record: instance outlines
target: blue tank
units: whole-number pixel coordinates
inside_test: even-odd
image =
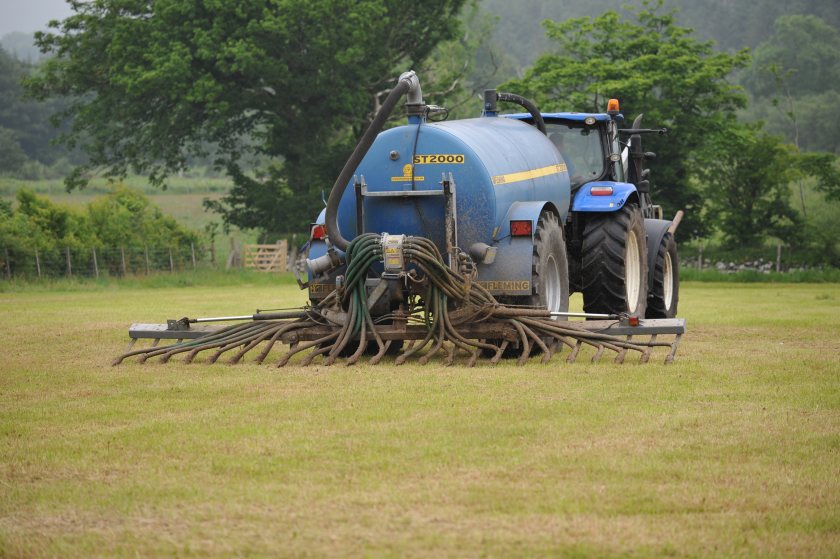
[[[549,139],[531,125],[507,118],[484,117],[447,122],[414,124],[396,127],[380,133],[356,171],[364,180],[370,193],[418,190],[441,190],[442,175],[451,173],[456,186],[458,244],[463,250],[478,242],[497,246],[508,234],[512,208],[517,204],[533,202],[527,215],[535,223],[540,209],[549,203],[564,222],[568,211],[570,198],[570,179],[562,158]],[[396,195],[385,197],[365,196],[363,232],[416,235],[430,238],[445,252],[444,196],[407,197]],[[345,191],[338,209],[338,224],[343,236],[349,240],[357,235],[355,192],[351,183]]]

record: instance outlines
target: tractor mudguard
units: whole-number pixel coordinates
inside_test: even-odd
[[[540,216],[546,208],[557,211],[551,203],[546,201],[530,201],[526,202],[515,202],[511,205],[501,223],[497,224],[493,244],[497,251],[494,263],[487,265],[479,263],[477,281],[495,295],[510,296],[528,296],[532,294],[532,277],[534,236]],[[510,221],[529,220],[532,225],[532,235],[524,237],[512,237],[510,233]],[[561,220],[566,216],[560,216]]]
[[[560,215],[556,208],[550,202],[544,201],[518,201],[512,203],[501,223],[497,224],[497,229],[494,235],[494,240],[500,240],[510,236],[510,221],[529,220],[532,222],[532,239],[536,229],[537,223],[544,209],[548,208],[558,214],[558,218],[564,222],[566,215]]]
[[[660,244],[668,229],[673,222],[669,220],[651,219],[645,219],[644,222],[647,239],[649,278],[653,278],[655,272],[656,256],[659,251]]]
[[[594,181],[581,186],[574,195],[571,211],[576,212],[612,212],[620,210],[624,205],[632,196],[637,194],[636,188],[632,183],[627,183],[608,181]],[[612,194],[608,195],[600,195],[594,196],[590,193],[593,187],[612,187]]]

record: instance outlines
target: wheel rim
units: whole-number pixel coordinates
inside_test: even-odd
[[[636,311],[638,303],[641,284],[641,269],[639,259],[640,254],[639,249],[638,240],[635,233],[631,231],[627,238],[625,257],[625,283],[628,311],[632,313]]]
[[[665,253],[663,265],[663,297],[666,310],[671,308],[673,296],[673,271],[670,253],[666,251]]]
[[[545,298],[545,303],[548,310],[552,312],[560,311],[561,288],[560,283],[560,275],[559,266],[552,253],[547,257],[546,264],[546,268],[544,276]]]

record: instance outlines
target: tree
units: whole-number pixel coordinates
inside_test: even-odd
[[[166,246],[188,248],[191,243],[199,250],[201,243],[201,236],[178,223],[175,218],[167,215],[140,192],[121,185],[115,185],[109,193],[90,202],[87,207],[87,216],[100,244],[109,247],[139,247],[145,245],[161,247]]]
[[[723,234],[725,244],[730,248],[759,245],[766,237],[774,237],[794,245],[806,241],[803,216],[797,213],[791,205],[791,183],[807,181],[815,185],[816,190],[823,193],[828,201],[840,201],[840,172],[835,155],[823,153],[802,153],[795,146],[784,143],[780,137],[768,134],[762,130],[760,125],[745,125],[731,128],[724,133],[716,135],[703,151],[702,158],[706,162],[698,174],[708,193],[708,217]]]
[[[210,144],[218,166],[227,170],[236,186],[218,209],[230,224],[279,232],[301,230],[320,205],[320,192],[328,188],[376,106],[378,97],[392,86],[399,71],[419,66],[437,44],[454,36],[459,28],[457,15],[465,0],[433,0],[411,4],[410,10],[399,0],[249,0],[241,2],[194,0],[73,0],[74,15],[51,26],[58,31],[36,35],[41,50],[57,55],[47,61],[41,73],[28,82],[29,91],[39,98],[68,95],[77,99],[62,116],[73,120],[65,140],[71,145],[82,144],[91,160],[68,177],[67,187],[83,186],[90,171],[101,168],[107,176],[120,177],[131,171],[146,174],[154,184],[163,184],[168,174],[184,169],[190,156],[205,156]],[[245,171],[248,155],[268,156],[274,163],[259,177]]]
[[[27,189],[19,189],[16,194],[17,206],[14,210],[8,202],[0,202],[0,245],[19,251],[54,251],[69,248],[76,250],[98,247],[171,247],[181,250],[182,255],[189,255],[191,243],[200,253],[203,244],[201,235],[182,226],[172,217],[166,215],[141,193],[120,185],[115,185],[111,192],[90,202],[85,209],[79,210],[60,205]]]
[[[655,199],[664,206],[667,216],[679,209],[687,210],[681,230],[694,235],[705,233],[707,229],[699,214],[704,202],[701,192],[691,181],[701,163],[691,156],[713,136],[728,128],[734,120],[734,110],[745,105],[745,97],[726,80],[734,69],[744,66],[749,59],[744,51],[734,55],[714,51],[711,43],[698,41],[691,36],[691,30],[676,25],[674,12],[660,13],[662,2],[644,2],[631,13],[632,19],[624,19],[613,10],[595,18],[576,18],[560,22],[548,21],[544,22],[549,38],[555,43],[557,52],[541,55],[521,79],[508,82],[504,88],[536,98],[542,109],[604,112],[607,99],[619,98],[623,113],[631,117],[644,112],[646,124],[669,127],[670,134],[665,139],[649,138],[647,147],[659,154],[652,176]]]
[[[826,118],[826,112],[832,111],[840,98],[840,32],[813,15],[779,16],[774,25],[774,31],[770,38],[755,49],[752,65],[743,72],[742,81],[754,99],[748,117],[765,120],[769,131],[781,134],[800,148],[816,151],[840,152],[840,134],[834,121]]]
[[[46,165],[52,164],[59,158],[68,154],[64,149],[51,145],[51,140],[57,136],[57,132],[50,123],[50,112],[60,109],[61,102],[40,103],[25,99],[21,81],[36,68],[30,64],[22,62],[0,48],[0,128],[7,132],[0,132],[0,151],[12,150],[4,155],[0,154],[0,159],[13,158],[19,162],[22,153],[25,160],[34,160]],[[18,164],[12,171],[20,169]]]
[[[781,92],[796,96],[822,93],[827,90],[840,90],[840,31],[813,15],[790,15],[779,17],[773,25],[774,31],[770,38],[756,47],[753,56],[753,63],[744,73],[744,84],[758,98],[776,98]]]
[[[840,202],[840,159],[833,154],[827,153],[812,152],[801,154],[797,162],[797,168],[799,172],[816,180],[816,189],[825,195],[826,199],[830,201]]]
[[[27,160],[26,155],[21,148],[16,134],[12,131],[6,128],[0,127],[0,175],[17,173],[23,167]]]
[[[724,235],[724,245],[730,248],[759,245],[768,235],[788,241],[799,239],[800,218],[790,204],[790,182],[797,178],[799,155],[795,147],[761,131],[759,126],[730,127],[723,133],[715,135],[705,148],[702,157],[705,163],[699,170],[699,175],[708,195],[708,217]]]

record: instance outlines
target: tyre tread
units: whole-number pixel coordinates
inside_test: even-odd
[[[624,263],[627,231],[632,227],[638,227],[638,222],[643,223],[638,207],[629,203],[617,212],[594,215],[589,218],[584,230],[582,248],[581,290],[584,298],[584,311],[595,313],[617,313],[626,312],[627,308],[624,272],[625,267]],[[643,315],[646,304],[647,282],[642,281],[639,307],[636,312]],[[638,241],[640,254],[644,256],[646,252],[645,240],[643,235]],[[642,258],[642,280],[647,277],[646,258]]]

